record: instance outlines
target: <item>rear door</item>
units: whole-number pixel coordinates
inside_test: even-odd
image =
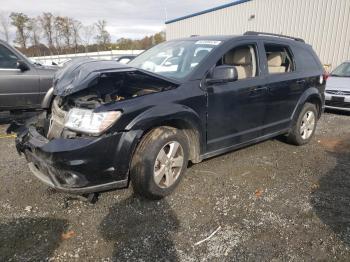
[[[17,61],[21,59],[11,50],[5,46],[0,43],[0,109],[12,109],[29,108],[38,107],[40,103],[39,100],[39,76],[38,76],[35,68],[28,64],[29,69],[25,71],[22,71],[17,68]]]
[[[222,149],[241,144],[261,136],[261,130],[266,112],[267,90],[265,78],[261,71],[261,59],[259,59],[259,42],[248,42],[242,41],[226,52],[216,65],[232,65],[237,67],[239,79],[237,81],[228,83],[211,85],[207,87],[208,93],[207,139],[207,151],[211,152]]]
[[[265,65],[264,67],[265,71],[268,89],[266,114],[264,123],[265,127],[263,131],[264,134],[271,134],[288,128],[291,122],[293,113],[296,106],[301,95],[305,89],[306,81],[302,78],[297,77],[301,75],[297,71],[294,55],[292,49],[289,45],[284,43],[268,42],[264,42],[264,54],[263,58]]]

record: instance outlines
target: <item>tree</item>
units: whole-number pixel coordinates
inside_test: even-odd
[[[71,28],[72,34],[72,38],[75,50],[75,52],[77,52],[79,41],[80,43],[80,32],[82,27],[82,23],[80,21],[72,19],[70,19]]]
[[[4,40],[7,42],[9,42],[9,31],[10,23],[8,15],[6,13],[2,12],[1,14],[0,12],[0,32],[3,36]]]
[[[53,42],[54,32],[54,25],[55,17],[51,14],[53,13],[45,13],[45,12],[40,16],[39,20],[45,37],[47,41],[47,43],[50,49],[52,49],[54,46]]]
[[[83,26],[82,29],[82,41],[85,47],[85,52],[88,52],[88,48],[94,35],[95,35],[96,31],[95,25],[91,24],[93,25]]]
[[[166,40],[166,36],[164,31],[162,31],[160,32],[155,34],[153,38],[154,38],[154,44],[158,44],[164,42]]]
[[[38,51],[38,54],[34,54],[40,56],[40,49],[38,48],[40,44],[40,40],[41,28],[39,25],[39,23],[38,18],[30,18],[29,22],[28,23],[29,38],[31,42],[31,45],[35,48],[33,49]]]
[[[15,43],[19,44],[22,48],[26,49],[27,45],[27,41],[29,37],[29,30],[28,32],[30,18],[26,15],[22,13],[20,13],[12,12],[10,16],[11,20],[11,24],[16,27],[16,36]]]
[[[106,29],[107,23],[105,20],[100,20],[94,25],[96,26],[97,34],[96,39],[97,43],[105,49],[107,48],[107,46],[111,41],[111,37],[109,33]]]

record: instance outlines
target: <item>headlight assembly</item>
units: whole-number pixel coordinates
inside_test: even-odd
[[[93,135],[99,135],[105,131],[113,125],[121,116],[122,112],[118,111],[114,111],[106,112],[95,113],[91,110],[86,109],[72,108],[69,112],[66,118],[65,123],[65,127],[73,131]]]

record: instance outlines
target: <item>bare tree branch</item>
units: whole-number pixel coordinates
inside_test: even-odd
[[[9,15],[4,12],[1,12],[0,15],[0,31],[3,36],[4,40],[7,42],[9,42],[10,35],[9,31],[10,23]]]

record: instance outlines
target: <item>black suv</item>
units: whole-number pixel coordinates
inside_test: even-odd
[[[135,191],[145,197],[156,199],[168,195],[177,186],[185,172],[189,161],[198,163],[207,158],[280,135],[287,135],[290,142],[299,145],[307,144],[312,137],[324,107],[324,93],[325,85],[322,66],[312,47],[300,39],[285,36],[262,33],[249,32],[241,36],[203,36],[169,41],[156,46],[145,52],[126,65],[110,61],[99,61],[88,59],[73,62],[55,75],[52,109],[17,129],[17,150],[25,154],[32,172],[44,183],[59,190],[72,193],[83,194],[127,187],[130,180]],[[17,128],[12,124],[9,131]]]

